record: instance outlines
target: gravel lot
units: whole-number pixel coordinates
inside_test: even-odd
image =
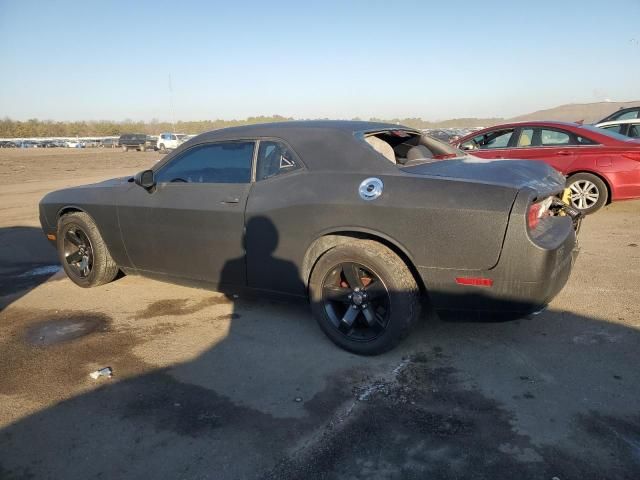
[[[58,259],[38,228],[37,202],[49,190],[133,173],[158,161],[160,154],[96,150],[53,149],[49,150],[0,150],[0,478],[165,478],[169,479],[304,478],[343,478],[640,479],[640,201],[617,203],[586,219],[579,237],[582,249],[569,284],[542,315],[509,322],[444,321],[430,314],[402,347],[382,356],[364,359],[335,348],[316,327],[306,304],[222,295],[211,291],[167,284],[138,277],[124,277],[104,287],[86,290],[74,286],[56,267]],[[112,366],[115,377],[92,380],[88,373],[102,366]]]

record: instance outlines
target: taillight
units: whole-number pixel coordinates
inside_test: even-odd
[[[541,218],[549,212],[549,208],[552,203],[552,197],[548,197],[548,198],[540,202],[532,203],[529,207],[527,214],[527,222],[529,230],[535,230],[537,227]]]
[[[528,215],[528,226],[530,230],[534,230],[538,226],[539,222],[539,213],[541,206],[538,202],[537,204],[531,204],[529,208]]]

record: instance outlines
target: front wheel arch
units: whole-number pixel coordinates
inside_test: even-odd
[[[56,224],[57,226],[57,222],[65,215],[78,212],[79,213],[86,213],[84,210],[76,206],[69,205],[61,208],[58,211],[55,218]]]

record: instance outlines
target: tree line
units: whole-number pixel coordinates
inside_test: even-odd
[[[61,121],[30,119],[25,121],[19,121],[6,118],[0,120],[0,138],[47,137],[89,137],[118,136],[124,133],[144,133],[154,135],[164,132],[176,132],[194,134],[221,128],[251,124],[294,120],[292,118],[274,115],[250,117],[240,120],[223,120],[179,121],[174,124],[153,120],[147,122],[127,120],[121,121]],[[420,118],[406,118],[382,119],[373,118],[369,120],[400,124],[419,129],[434,128],[487,126],[498,123],[503,119],[497,118],[478,119],[474,118],[464,118],[433,122],[424,120]]]

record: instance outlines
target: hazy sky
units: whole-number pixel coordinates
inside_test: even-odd
[[[56,1],[0,0],[0,117],[54,119],[148,119],[172,120],[169,81],[171,76],[175,119],[194,120],[277,114],[299,118],[420,117],[431,120],[458,117],[510,116],[567,103],[640,100],[640,0],[468,1],[275,1]]]

